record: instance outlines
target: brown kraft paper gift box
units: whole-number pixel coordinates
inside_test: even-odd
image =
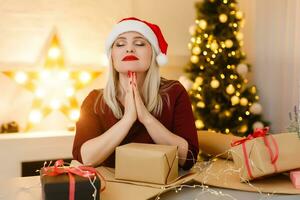
[[[145,182],[149,183],[162,184],[168,184],[175,180],[178,176],[178,167],[177,146],[162,145],[152,144],[134,143],[130,143],[116,148],[116,154],[115,177],[117,179]]]
[[[250,180],[257,178],[298,168],[300,168],[300,158],[299,154],[300,150],[300,139],[297,133],[283,133],[279,134],[265,135],[266,138],[262,137],[258,137],[248,140],[244,141],[244,150],[243,148],[243,144],[240,144],[231,148],[231,151],[236,168],[241,169],[241,181],[245,181]],[[268,145],[265,145],[267,141]]]

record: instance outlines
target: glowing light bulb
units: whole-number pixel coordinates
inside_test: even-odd
[[[48,52],[48,56],[52,59],[56,59],[60,56],[61,52],[59,48],[57,47],[51,47]]]
[[[196,120],[195,124],[196,124],[197,129],[200,129],[204,128],[204,124],[202,120]]]
[[[42,88],[38,88],[35,90],[35,94],[37,98],[38,97],[41,98],[45,96],[45,90]]]
[[[86,83],[90,81],[91,77],[90,73],[86,72],[81,72],[79,76],[79,78],[82,83]]]
[[[57,59],[60,55],[61,54],[61,50],[57,47],[51,47],[48,52],[48,56],[52,59]]]
[[[76,90],[72,87],[68,87],[67,89],[66,87],[65,95],[68,97],[70,97],[74,95],[75,91]]]
[[[37,123],[41,121],[42,117],[42,113],[38,110],[32,110],[30,113],[29,117],[29,121],[33,123]]]
[[[80,111],[77,109],[72,109],[69,114],[69,118],[74,121],[78,120],[80,116]]]
[[[52,99],[50,102],[50,107],[54,110],[56,110],[60,108],[61,104],[60,100],[56,99]]]
[[[14,75],[16,76],[14,77],[17,83],[22,84],[24,84],[28,79],[28,77],[26,73],[24,72],[18,72]]]

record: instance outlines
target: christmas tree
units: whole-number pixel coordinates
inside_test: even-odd
[[[203,0],[200,2],[196,3],[197,14],[197,18],[194,25],[189,29],[192,36],[189,45],[191,52],[190,62],[185,70],[189,78],[193,83],[189,91],[196,120],[196,126],[198,130],[208,129],[224,133],[231,133],[235,135],[244,136],[252,132],[256,128],[262,128],[269,124],[261,118],[262,106],[258,103],[259,97],[255,86],[249,86],[247,76],[251,66],[245,62],[246,55],[241,48],[243,44],[243,36],[240,29],[244,21],[242,12],[238,10],[236,0]]]

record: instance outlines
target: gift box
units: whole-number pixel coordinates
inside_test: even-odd
[[[296,170],[298,171],[291,171],[290,174],[290,178],[295,188],[300,189],[300,170]]]
[[[42,194],[43,200],[99,200],[100,196],[100,180],[97,175],[88,177],[86,176],[87,172],[84,168],[54,167],[48,167],[40,169],[40,176],[42,188]],[[72,189],[72,181],[75,187]]]
[[[120,179],[124,180],[145,182],[149,183],[162,184],[168,184],[175,180],[178,176],[178,167],[177,146],[150,144],[134,143],[130,143],[116,148],[115,176],[116,179]]]
[[[293,169],[300,168],[300,158],[299,154],[300,150],[300,139],[297,133],[267,134],[268,129],[260,129],[255,132],[242,140],[234,141],[231,150],[232,155],[236,168],[241,170],[240,175],[241,181],[245,181],[278,173],[286,171],[289,171]]]

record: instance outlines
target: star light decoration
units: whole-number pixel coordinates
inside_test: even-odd
[[[75,95],[77,91],[83,88],[102,73],[100,71],[88,70],[77,70],[66,67],[64,57],[63,50],[56,32],[53,32],[49,43],[46,47],[46,51],[42,57],[40,66],[34,70],[27,70],[4,71],[3,73],[13,79],[19,84],[23,86],[34,94],[31,110],[28,117],[28,121],[26,130],[30,129],[35,125],[39,123],[49,114],[54,111],[60,111],[69,118],[73,122],[77,121],[80,115],[79,105]]]

